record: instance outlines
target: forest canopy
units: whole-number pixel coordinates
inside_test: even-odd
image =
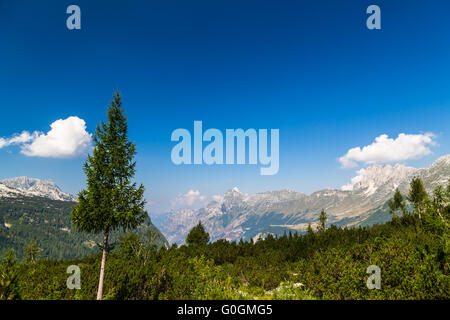
[[[322,213],[322,226],[315,230],[311,228],[303,235],[296,233],[277,237],[270,235],[258,241],[246,241],[232,242],[221,240],[210,243],[208,233],[200,223],[190,232],[188,245],[157,246],[152,231],[145,234],[127,234],[120,237],[117,245],[110,254],[105,276],[105,299],[450,299],[449,233],[450,209],[449,203],[450,186],[437,187],[432,194],[424,193],[419,181],[415,178],[407,195],[396,195],[392,201],[396,201],[397,205],[392,204],[392,220],[386,224],[352,228],[339,228],[333,225],[326,228],[326,213]],[[14,257],[14,251],[9,251],[3,259],[0,268],[0,296],[4,299],[95,299],[100,264],[99,253],[72,260],[32,259],[19,263]],[[66,286],[67,275],[66,270],[69,265],[78,265],[81,271],[81,290],[69,290]],[[371,265],[377,265],[381,271],[381,290],[369,290],[366,285],[367,269]]]

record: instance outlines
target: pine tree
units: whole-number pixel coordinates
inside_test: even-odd
[[[326,227],[327,215],[324,209],[322,209],[319,216],[319,224],[318,229],[321,231],[325,231],[326,229]]]
[[[442,186],[438,186],[434,189],[433,194],[433,201],[432,199],[433,206],[440,217],[441,219],[445,221],[444,219],[444,215],[446,210],[446,207],[449,201],[449,197],[446,189]]]
[[[311,225],[311,223],[308,223],[307,229],[306,232],[306,236],[310,239],[314,238],[314,231]]]
[[[305,233],[309,234],[313,234],[314,232],[312,228],[311,223],[308,223],[307,230],[307,232]]]
[[[450,182],[449,180],[446,190],[446,195],[447,201],[445,205],[444,212],[444,216],[445,214],[446,218],[450,220]]]
[[[428,199],[428,195],[423,184],[422,180],[418,177],[414,177],[411,182],[410,185],[410,189],[407,198],[414,206],[415,210],[417,213],[419,217],[419,219],[421,219],[421,215],[424,208],[424,205],[427,199]]]
[[[128,129],[125,112],[122,106],[120,93],[114,93],[114,99],[108,107],[107,113],[108,121],[97,126],[93,139],[94,145],[93,155],[89,155],[84,165],[84,169],[87,179],[87,189],[80,192],[78,196],[78,203],[72,210],[71,220],[74,226],[81,231],[91,233],[103,233],[102,256],[97,299],[102,300],[104,275],[107,252],[109,250],[108,239],[110,232],[119,229],[126,231],[134,229],[142,223],[146,215],[144,208],[145,202],[143,198],[144,185],[137,187],[136,183],[132,182],[135,172],[135,166],[134,157],[136,153],[135,143],[128,140]]]
[[[0,266],[0,300],[11,300],[19,298],[18,279],[18,266],[16,257],[13,249],[10,249],[5,256],[1,261]]]
[[[42,250],[38,245],[36,241],[34,240],[30,240],[32,241],[28,242],[24,250],[24,255],[26,264],[27,263],[35,263],[39,257]]]
[[[202,245],[206,245],[209,241],[210,240],[209,235],[205,230],[203,226],[200,221],[196,226],[191,229],[186,238],[186,243],[189,245],[195,245],[197,246]]]
[[[403,196],[399,190],[398,188],[397,188],[394,194],[393,199],[389,200],[388,205],[390,209],[390,213],[393,214],[394,214],[398,211],[402,212],[404,215],[406,212],[406,205]]]

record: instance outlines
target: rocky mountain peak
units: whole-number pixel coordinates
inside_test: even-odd
[[[52,186],[56,186],[54,182],[50,180],[42,180],[34,178],[30,178],[25,176],[21,176],[21,177],[10,178],[2,180],[1,183],[5,184],[13,188],[27,190],[37,185],[43,184],[46,185]]]
[[[350,183],[341,187],[341,190],[346,191],[354,191],[363,190],[366,194],[370,195],[376,192],[381,187],[396,188],[400,182],[414,174],[418,169],[412,167],[408,167],[402,164],[390,165],[380,165],[376,164],[368,167],[369,168],[363,168],[357,171],[357,175],[353,178],[352,178]]]
[[[222,203],[226,208],[237,207],[241,206],[245,201],[247,197],[247,196],[240,191],[237,187],[234,187],[226,192],[223,197],[222,202]]]
[[[432,165],[433,166],[440,166],[444,165],[445,166],[450,166],[450,154],[442,156],[435,161]]]
[[[75,201],[76,199],[74,196],[64,192],[51,180],[42,180],[34,178],[30,178],[25,176],[5,179],[0,182],[2,186],[1,190],[3,191],[0,196],[35,196],[45,197],[53,200],[70,201]]]
[[[235,187],[224,193],[223,200],[224,202],[231,201],[244,201],[246,197],[246,195],[241,192],[237,187]]]

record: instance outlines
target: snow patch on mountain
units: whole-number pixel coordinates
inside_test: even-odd
[[[401,164],[396,164],[395,166],[387,165],[374,165],[365,169],[363,168],[357,171],[357,175],[351,179],[350,183],[341,187],[341,190],[346,191],[354,191],[363,190],[366,196],[373,195],[381,186],[385,186],[393,190],[398,186],[398,182],[412,176],[418,169],[412,167],[408,167]]]
[[[0,181],[0,197],[34,196],[45,197],[53,200],[70,201],[76,201],[76,197],[70,194],[63,192],[53,181],[49,180],[42,180],[23,176],[21,177],[11,178]]]

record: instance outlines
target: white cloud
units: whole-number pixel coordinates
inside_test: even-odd
[[[24,131],[20,134],[13,135],[11,138],[0,138],[0,149],[12,145],[21,144],[29,142],[33,140],[37,137],[39,133],[34,131],[31,135],[28,131]]]
[[[32,133],[25,131],[18,135],[14,135],[10,138],[0,138],[0,149],[12,145],[21,145],[21,153],[27,156],[62,158],[69,158],[79,155],[88,150],[91,146],[91,135],[86,130],[86,124],[84,120],[74,116],[64,119],[57,120],[50,125],[51,129],[46,133],[35,131]]]
[[[358,166],[358,162],[366,164],[385,163],[398,161],[402,161],[410,159],[416,159],[431,153],[429,146],[435,145],[434,139],[435,137],[433,133],[417,134],[408,134],[400,133],[396,139],[389,138],[385,133],[375,138],[375,140],[372,144],[362,147],[357,147],[349,149],[345,155],[339,158],[342,168],[349,168]]]
[[[194,190],[190,189],[186,194],[180,194],[174,199],[171,201],[172,208],[188,208],[197,207],[205,204],[206,198],[205,196],[201,195],[199,190]]]

